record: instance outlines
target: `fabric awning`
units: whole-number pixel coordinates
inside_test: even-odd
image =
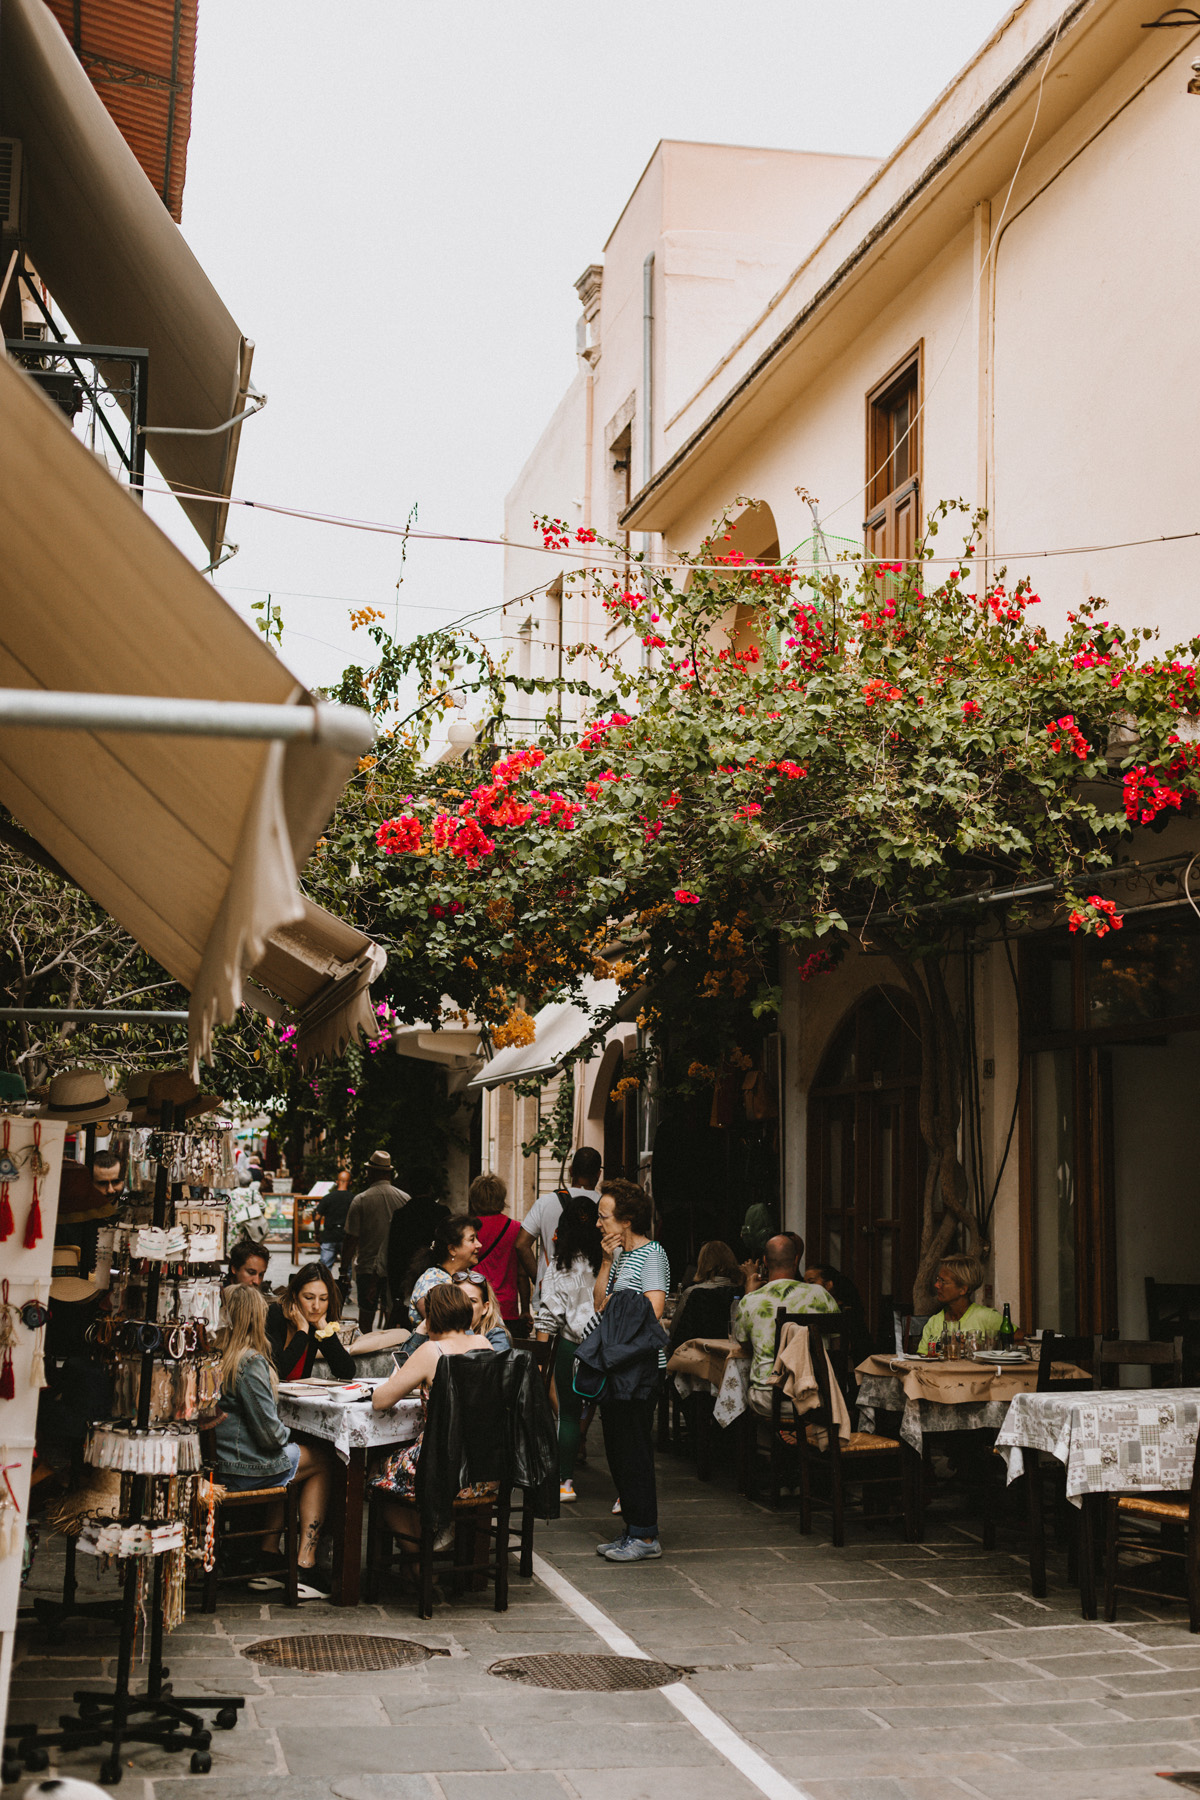
[[[472,1089],[493,1087],[506,1082],[553,1074],[589,1035],[593,1028],[589,1009],[612,1011],[622,996],[616,982],[588,980],[583,983],[583,1004],[572,1002],[552,1003],[540,1009],[534,1018],[535,1038],[530,1044],[505,1048],[490,1059],[468,1085]]]
[[[25,241],[30,259],[81,342],[142,348],[149,352],[148,424],[207,430],[235,417],[245,406],[253,347],[242,335],[103,103],[44,0],[3,0],[0,10],[0,132],[22,140],[27,203]],[[154,436],[148,440],[153,460],[172,488],[219,496],[218,502],[180,501],[215,561],[224,533],[240,427],[209,438]]]
[[[297,1017],[301,1055],[337,1048],[358,1030],[374,1031],[366,990],[384,955],[368,938],[301,897],[296,878],[335,804],[355,759],[331,745],[0,727],[0,799],[29,833],[192,994],[190,1037],[193,1058],[207,1053],[213,1023],[230,1021],[245,996],[271,1013],[271,1003],[242,992],[245,975],[280,998]],[[0,359],[0,687],[304,705],[312,699],[256,632],[243,621],[107,472],[24,374]]]

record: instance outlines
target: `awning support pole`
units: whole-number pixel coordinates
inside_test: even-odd
[[[81,1023],[101,1025],[135,1024],[146,1026],[179,1025],[186,1026],[189,1018],[188,1011],[170,1010],[95,1009],[63,1007],[0,1007],[0,1019],[58,1023]]]
[[[157,734],[325,743],[359,757],[375,743],[375,725],[366,711],[329,702],[288,705],[86,693],[0,688],[0,729],[19,727],[44,729]]]

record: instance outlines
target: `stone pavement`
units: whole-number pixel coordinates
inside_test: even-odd
[[[967,1518],[937,1509],[925,1544],[912,1547],[852,1520],[848,1547],[835,1551],[821,1529],[803,1540],[793,1511],[772,1514],[734,1494],[727,1474],[700,1485],[685,1462],[660,1458],[664,1560],[635,1567],[610,1566],[593,1555],[596,1541],[611,1534],[611,1488],[599,1458],[580,1474],[581,1501],[560,1523],[539,1529],[537,1550],[646,1651],[694,1670],[687,1684],[811,1800],[928,1800],[931,1794],[987,1800],[1165,1800],[1180,1792],[1154,1771],[1200,1768],[1200,1638],[1189,1637],[1183,1608],[1122,1598],[1119,1624],[1084,1623],[1060,1569],[1045,1603],[1030,1599],[1017,1520],[989,1555]],[[513,1579],[510,1611],[497,1616],[483,1594],[440,1605],[432,1621],[418,1621],[407,1599],[349,1612],[310,1602],[297,1613],[252,1599],[224,1600],[216,1618],[193,1614],[168,1642],[172,1677],[179,1690],[245,1693],[248,1705],[236,1731],[214,1736],[212,1775],[189,1777],[185,1758],[135,1746],[120,1793],[139,1800],[477,1800],[753,1800],[757,1790],[658,1693],[562,1694],[517,1686],[487,1673],[497,1658],[532,1651],[604,1652],[607,1647],[540,1583]],[[257,1639],[289,1632],[345,1631],[394,1633],[449,1652],[412,1669],[366,1674],[304,1675],[252,1664],[242,1652]],[[53,1722],[80,1681],[103,1681],[111,1671],[115,1634],[86,1625],[56,1649],[35,1629],[22,1632],[9,1716]],[[35,1569],[35,1590],[54,1592],[58,1570],[49,1539]],[[62,1758],[60,1770],[95,1779],[97,1751]]]

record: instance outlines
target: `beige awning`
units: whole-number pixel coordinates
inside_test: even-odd
[[[353,757],[331,745],[0,727],[0,799],[29,833],[192,994],[190,1037],[193,1056],[207,1053],[213,1023],[230,1020],[243,1000],[245,975],[281,999],[297,1018],[302,1055],[338,1048],[358,1029],[372,1029],[367,986],[384,959],[372,941],[301,897],[296,880],[353,766]],[[26,376],[0,359],[0,687],[300,705],[312,700],[284,665],[120,487]]]
[[[44,0],[4,0],[0,10],[0,131],[22,141],[27,208],[25,241],[30,259],[81,342],[146,349],[149,353],[148,424],[207,430],[235,417],[244,407],[252,352],[104,105]],[[229,496],[240,426],[211,438],[152,436],[148,442],[154,461],[172,488]],[[227,508],[223,503],[180,502],[214,559],[224,536]]]
[[[490,1088],[508,1082],[551,1075],[566,1062],[590,1034],[593,1028],[593,1012],[614,1010],[622,993],[614,981],[584,978],[581,1002],[555,1002],[541,1008],[534,1017],[535,1037],[529,1044],[509,1046],[495,1054],[468,1084],[471,1089]]]

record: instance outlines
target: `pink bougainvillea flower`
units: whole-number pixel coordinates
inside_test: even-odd
[[[680,904],[699,904],[701,899],[699,895],[684,888],[674,890],[674,898]]]

